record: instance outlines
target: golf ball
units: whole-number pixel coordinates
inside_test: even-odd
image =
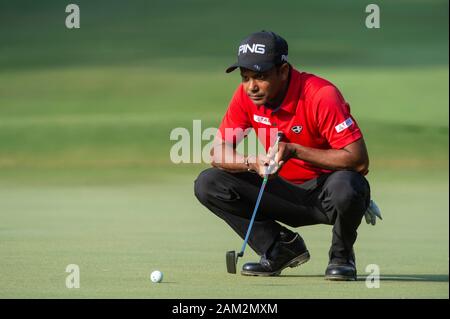
[[[163,278],[163,273],[160,271],[156,270],[151,273],[150,278],[152,282],[157,283],[161,282]]]

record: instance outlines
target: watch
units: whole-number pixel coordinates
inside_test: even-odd
[[[247,167],[247,171],[249,172],[253,172],[255,171],[251,169],[250,166],[249,160],[249,156],[245,157],[245,164]]]

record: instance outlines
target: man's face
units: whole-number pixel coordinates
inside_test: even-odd
[[[242,82],[245,92],[255,105],[263,105],[271,102],[278,96],[283,88],[288,78],[289,68],[286,63],[279,68],[274,67],[266,72],[257,72],[244,68],[240,68],[241,78],[242,76]]]

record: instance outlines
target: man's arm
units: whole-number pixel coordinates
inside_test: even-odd
[[[217,168],[223,169],[232,172],[243,172],[248,170],[245,156],[237,152],[235,147],[232,143],[228,143],[224,141],[216,140],[213,145],[210,152],[211,158],[211,165]]]
[[[249,170],[256,172],[263,177],[266,171],[266,167],[269,163],[269,158],[265,155],[252,156],[254,155],[244,156],[236,151],[236,147],[237,146],[217,138],[216,139],[210,152],[211,158],[211,165],[220,169],[235,173],[240,172],[245,172]]]
[[[280,143],[279,148],[278,155],[276,159],[281,166],[285,162],[290,158],[298,158],[319,167],[332,170],[352,170],[360,173],[364,175],[368,173],[369,159],[365,143],[363,138],[361,138],[356,141],[348,145],[341,149],[328,149],[326,150],[307,147],[297,144],[291,143]]]

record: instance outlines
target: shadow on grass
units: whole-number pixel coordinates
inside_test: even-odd
[[[448,282],[449,280],[449,275],[447,274],[403,274],[401,275],[384,275],[380,276],[380,280],[383,281],[395,281],[416,282]],[[358,280],[366,280],[366,277],[359,277]]]
[[[380,281],[394,281],[415,282],[449,282],[449,274],[399,274],[397,275],[384,275],[380,276]],[[324,278],[324,275],[282,275],[278,277],[287,277],[292,278],[290,277],[305,278]],[[365,281],[367,277],[365,276],[358,276],[357,281]]]

